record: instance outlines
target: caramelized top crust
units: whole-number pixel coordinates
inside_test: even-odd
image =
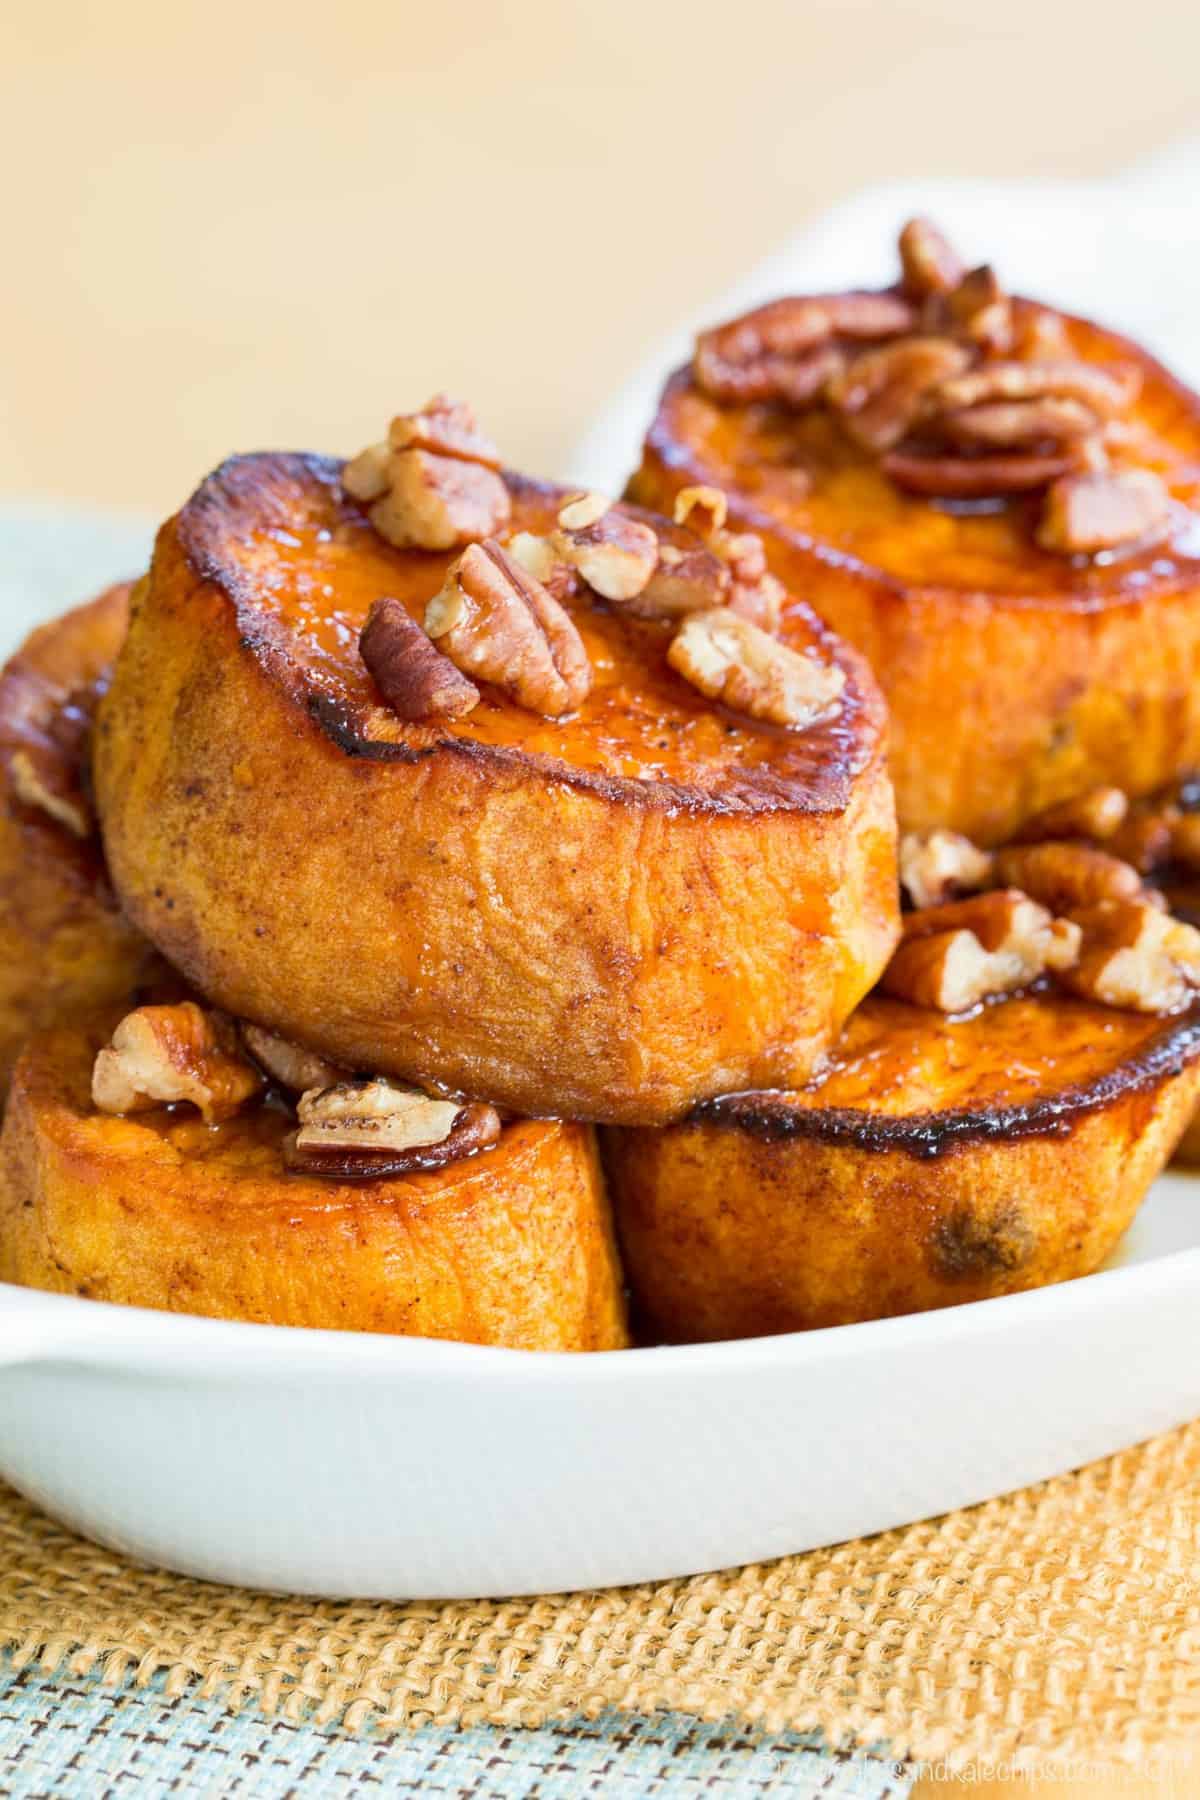
[[[98,836],[81,839],[42,806],[28,804],[14,775],[14,761],[21,760],[49,796],[87,814],[84,786],[87,743],[99,702],[106,689],[128,626],[130,583],[119,584],[33,633],[0,672],[0,789],[29,846],[48,840],[64,877],[72,871],[86,891],[108,890]]]
[[[1068,1135],[1076,1117],[1158,1083],[1200,1057],[1200,1006],[1169,1018],[1124,1012],[1065,997],[1033,992],[981,1008],[968,1018],[953,1019],[876,994],[853,1014],[820,1079],[801,1091],[741,1094],[705,1103],[692,1116],[693,1120],[744,1130],[763,1140],[812,1139],[870,1150],[903,1150],[920,1157],[935,1157],[964,1143],[1034,1135]]]
[[[480,704],[465,718],[407,722],[385,707],[358,653],[358,637],[373,602],[383,594],[399,598],[417,621],[442,582],[451,554],[396,550],[382,539],[340,487],[341,462],[320,456],[284,453],[234,457],[211,475],[161,535],[153,579],[159,579],[174,538],[192,574],[219,589],[234,607],[242,645],[347,756],[411,763],[445,751],[485,761],[498,773],[532,766],[552,779],[628,802],[715,812],[839,812],[847,803],[853,776],[879,753],[884,723],[882,703],[866,666],[799,602],[791,602],[786,634],[794,648],[808,643],[845,669],[847,680],[839,716],[803,731],[785,731],[714,706],[675,674],[666,662],[670,626],[630,617],[591,599],[567,602],[594,668],[592,691],[578,712],[564,719],[541,718],[485,686]],[[515,531],[547,532],[567,491],[507,473]],[[663,541],[692,546],[690,534],[654,519]]]
[[[1092,364],[1134,364],[1143,377],[1141,394],[1131,412],[1131,443],[1113,456],[1114,466],[1147,468],[1162,475],[1175,502],[1176,518],[1167,539],[1138,551],[1070,557],[1038,548],[1033,535],[1040,503],[1038,496],[971,502],[936,501],[901,490],[874,459],[856,447],[824,409],[796,411],[773,405],[731,405],[714,402],[697,387],[689,364],[669,379],[646,448],[677,476],[739,491],[738,515],[750,529],[783,531],[804,550],[847,577],[882,582],[900,595],[912,589],[993,595],[1014,601],[1072,603],[1089,610],[1198,581],[1200,571],[1200,399],[1132,341],[1083,319],[1061,315],[1072,354]],[[1018,321],[1038,310],[1030,300],[1016,300],[1013,307]]]

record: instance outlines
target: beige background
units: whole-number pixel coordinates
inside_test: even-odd
[[[0,282],[0,493],[57,496],[168,509],[228,450],[278,444],[355,449],[393,412],[442,385],[473,398],[513,461],[549,474],[591,412],[663,329],[820,207],[880,175],[1103,173],[1199,125],[1200,11],[1193,0],[1147,0],[1119,10],[1102,0],[1009,0],[999,9],[961,0],[736,0],[727,7],[668,0],[438,0],[307,7],[298,0],[214,0],[203,8],[154,0],[69,1],[8,23],[0,75],[5,280]],[[1045,1788],[1061,1795],[1100,1791],[1087,1783]]]
[[[1200,11],[1192,0],[1147,0],[1119,11],[1102,0],[1009,0],[999,9],[961,0],[737,0],[727,7],[673,0],[437,0],[305,6],[302,0],[215,0],[203,7],[152,0],[26,8],[7,25],[0,77],[5,279],[0,284],[0,493],[60,495],[168,509],[226,451],[283,444],[352,449],[437,384],[473,397],[512,460],[547,473],[644,344],[820,206],[881,174],[1104,172],[1199,124]]]

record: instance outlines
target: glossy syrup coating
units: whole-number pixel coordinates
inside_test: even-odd
[[[358,631],[381,593],[400,599],[416,619],[442,582],[450,556],[390,548],[341,492],[339,463],[308,456],[234,458],[164,527],[97,737],[96,788],[110,862],[127,910],[208,999],[352,1066],[394,1074],[529,1113],[652,1123],[678,1116],[699,1098],[753,1082],[801,1080],[885,963],[896,934],[894,811],[883,758],[883,703],[866,667],[800,607],[791,629],[846,674],[837,716],[802,732],[757,723],[707,702],[666,664],[667,628],[582,599],[570,605],[594,668],[594,687],[576,715],[550,721],[487,688],[466,718],[407,724],[383,704],[358,655]],[[516,530],[550,527],[565,491],[508,476]]]
[[[223,1124],[208,1127],[189,1106],[120,1118],[97,1113],[90,1099],[91,1064],[112,1020],[94,1028],[64,1028],[33,1039],[17,1065],[0,1151],[0,1280],[113,1302],[269,1324],[394,1333],[527,1349],[583,1351],[622,1347],[627,1342],[622,1287],[592,1131],[576,1124],[522,1121],[507,1125],[495,1147],[436,1171],[352,1185],[285,1172],[281,1145],[296,1122],[280,1104],[254,1104]]]
[[[606,1133],[606,1157],[622,1249],[643,1328],[672,1341],[731,1338],[854,1322],[989,1297],[1087,1274],[1109,1255],[1177,1143],[1200,1093],[1200,1009],[1166,1019],[1097,1006],[1049,992],[1020,995],[958,1020],[874,995],[856,1013],[821,1077],[799,1092],[746,1094],[712,1102],[668,1131]]]
[[[148,942],[123,918],[107,878],[98,836],[89,831],[83,767],[96,705],[108,682],[128,624],[129,584],[121,584],[35,631],[0,673],[0,1096],[5,1090],[19,1046],[32,1031],[117,997],[154,974],[157,961]],[[28,798],[17,771],[34,768],[37,781],[80,812],[84,836]]]
[[[1113,781],[1135,794],[1149,792],[1198,760],[1200,731],[1200,400],[1136,345],[1085,320],[1066,318],[1069,353],[1090,363],[1136,366],[1143,381],[1125,442],[1113,452],[1114,465],[1152,469],[1164,477],[1175,505],[1167,538],[1126,552],[1072,558],[1040,549],[1034,537],[1039,497],[965,503],[937,502],[903,491],[824,411],[716,404],[696,386],[690,368],[677,371],[665,389],[630,492],[643,503],[666,508],[681,486],[707,482],[727,489],[735,522],[764,534],[775,572],[870,660],[884,688],[892,716],[892,768],[902,829],[956,828],[986,843],[1005,841],[1029,815],[1100,782]],[[1017,324],[1034,311],[1030,302],[1016,301]]]

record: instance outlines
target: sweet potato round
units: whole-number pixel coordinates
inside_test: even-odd
[[[528,1349],[581,1351],[617,1348],[627,1343],[622,1288],[593,1134],[588,1127],[554,1121],[511,1123],[495,1148],[435,1171],[358,1185],[284,1173],[281,1144],[290,1124],[284,1113],[260,1106],[219,1127],[207,1128],[189,1108],[115,1119],[95,1112],[88,1093],[92,1061],[107,1032],[60,1028],[31,1041],[17,1064],[0,1149],[0,1280],[119,1303],[263,1323],[401,1334]]]
[[[1039,549],[1033,537],[1039,500],[1026,496],[992,510],[955,511],[902,491],[820,411],[791,416],[776,408],[719,405],[699,390],[686,367],[668,381],[630,491],[640,502],[664,509],[684,484],[713,483],[729,491],[734,521],[765,536],[774,571],[870,660],[885,691],[892,717],[892,772],[902,829],[956,828],[986,843],[1003,842],[1030,815],[1099,783],[1113,782],[1136,795],[1148,793],[1200,760],[1200,480],[1200,400],[1138,346],[1086,320],[1067,319],[1072,352],[1088,361],[1136,364],[1144,382],[1133,420],[1148,439],[1147,462],[1162,472],[1177,501],[1177,526],[1170,540],[1136,556],[1092,559],[1062,557]]]
[[[806,731],[786,732],[714,708],[666,665],[667,628],[580,604],[574,613],[597,675],[580,713],[556,722],[522,710],[491,689],[466,719],[408,725],[384,707],[356,652],[357,630],[380,593],[399,597],[417,618],[441,582],[448,556],[392,550],[341,493],[339,464],[310,456],[256,456],[227,463],[164,528],[97,733],[96,787],[113,879],[131,917],[200,991],[226,1008],[358,1066],[464,1092],[525,1113],[651,1124],[681,1115],[696,1099],[745,1085],[800,1081],[887,960],[897,932],[893,805],[884,762],[882,701],[865,665],[800,608],[790,624],[842,664],[847,682],[839,718]],[[551,523],[562,492],[509,476],[516,526],[539,531]]]
[[[77,789],[95,704],[109,679],[128,621],[128,585],[120,585],[34,632],[0,673],[0,1096],[5,1091],[19,1047],[31,1031],[123,996],[149,974],[154,957],[148,942],[122,917],[105,872],[98,836],[84,840],[42,808],[25,802],[15,786],[14,758],[32,759],[42,774],[64,790]]]
[[[1111,1252],[1178,1139],[1200,1093],[1200,1009],[1170,1020],[1125,1013],[1063,998],[1032,996],[995,1005],[961,1022],[874,996],[855,1014],[823,1080],[796,1094],[747,1094],[710,1103],[689,1121],[665,1130],[606,1133],[606,1156],[621,1245],[636,1305],[648,1334],[675,1341],[734,1338],[854,1322],[975,1300],[1087,1274]]]

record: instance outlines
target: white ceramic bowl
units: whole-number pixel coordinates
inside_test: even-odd
[[[1119,1267],[1055,1288],[882,1322],[734,1343],[577,1356],[543,1355],[403,1339],[234,1324],[120,1308],[0,1286],[0,1474],[68,1524],[135,1557],[214,1580],[339,1597],[490,1596],[644,1581],[772,1557],[911,1521],[1046,1477],[1180,1423],[1200,1411],[1200,1363],[1193,1352],[1200,1295],[1200,1181],[1163,1178],[1132,1230]]]

